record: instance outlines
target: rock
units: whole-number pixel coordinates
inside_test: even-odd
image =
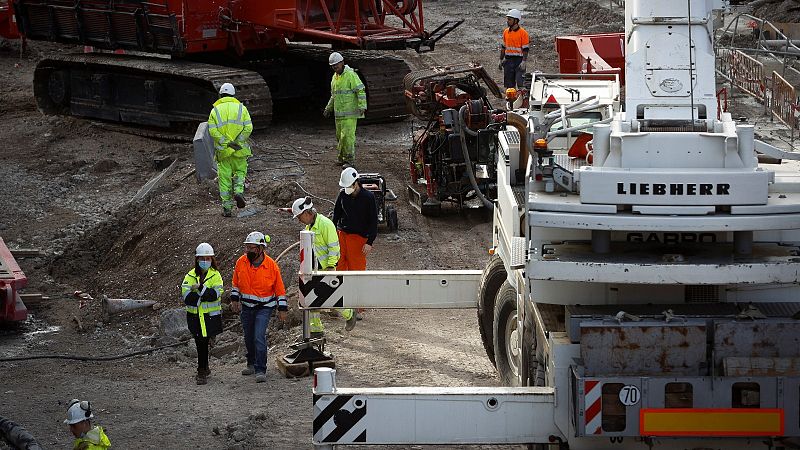
[[[243,431],[239,430],[238,430],[234,432],[232,436],[233,440],[237,442],[241,442],[245,440],[246,439],[246,435]]]
[[[221,434],[220,430],[218,426],[214,426],[212,429],[212,433],[215,435],[219,435]]]
[[[186,318],[186,311],[182,308],[163,310],[160,316],[160,330],[163,335],[168,336],[172,336],[178,338],[189,334]]]
[[[234,353],[238,350],[239,346],[239,342],[234,342],[222,345],[217,345],[210,350],[210,354],[215,357],[220,358],[220,357]]]

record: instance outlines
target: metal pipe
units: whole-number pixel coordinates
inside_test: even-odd
[[[313,269],[313,247],[314,231],[302,230],[300,233],[300,265],[299,272],[300,276],[312,274]],[[310,314],[309,310],[305,308],[305,305],[299,305],[303,307],[303,339],[305,340],[310,339],[311,335],[310,330]]]
[[[555,137],[566,134],[576,131],[592,127],[599,124],[607,124],[613,121],[613,118],[608,118],[601,121],[594,122],[580,125],[573,127],[562,129],[552,132],[547,132],[547,137],[548,141]]]

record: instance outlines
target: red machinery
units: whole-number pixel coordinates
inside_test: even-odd
[[[19,295],[18,290],[24,288],[27,283],[27,278],[16,262],[11,252],[6,246],[1,237],[0,240],[0,322],[9,321],[21,321],[27,319],[27,309]]]
[[[337,49],[385,50],[412,48],[420,52],[433,50],[435,43],[463,21],[447,21],[431,33],[424,31],[423,0],[155,0],[144,2],[133,0],[13,0],[18,27],[25,38],[91,46],[101,50],[126,50],[130,55],[62,55],[41,61],[34,76],[34,92],[40,109],[47,113],[66,113],[108,120],[162,126],[203,121],[221,83],[231,82],[237,87],[237,98],[247,103],[256,124],[263,126],[272,118],[272,102],[301,100],[315,107],[328,99],[330,74],[326,49],[291,45],[301,43],[328,44]],[[369,119],[384,120],[406,115],[402,107],[402,78],[410,69],[400,58],[353,52],[345,55],[347,64],[359,71],[367,87]],[[169,56],[157,58],[152,53]]]
[[[624,85],[625,67],[624,53],[625,49],[625,33],[609,33],[605,34],[566,36],[555,37],[555,43],[557,52],[559,56],[559,73],[589,73],[602,74],[606,73],[619,75],[621,84]]]
[[[16,21],[12,11],[11,6],[7,0],[0,0],[0,37],[7,39],[15,39],[19,38],[19,33],[16,25]]]

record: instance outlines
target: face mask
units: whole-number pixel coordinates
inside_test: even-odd
[[[256,252],[247,252],[247,254],[246,254],[248,259],[251,263],[258,259],[260,255],[260,253]]]
[[[199,261],[198,264],[199,267],[204,271],[208,270],[211,266],[211,261]]]
[[[348,195],[350,195],[355,191],[355,187],[353,186],[348,187],[344,188],[345,193]]]

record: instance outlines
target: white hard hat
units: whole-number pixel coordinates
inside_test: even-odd
[[[73,399],[70,403],[67,412],[67,419],[63,420],[65,424],[71,425],[79,423],[94,417],[91,411],[90,402],[88,401],[81,401],[77,399]]]
[[[267,243],[271,241],[269,236],[257,231],[253,231],[247,235],[246,240],[243,242],[246,244],[251,244],[260,245],[266,247]]]
[[[506,16],[507,17],[513,18],[519,20],[521,20],[521,12],[517,9],[512,9],[510,10],[509,10]]]
[[[313,203],[311,197],[306,197],[302,198],[298,198],[292,205],[292,209],[293,217],[296,218],[305,211],[313,208]]]
[[[213,247],[209,244],[204,242],[204,243],[199,244],[196,249],[196,256],[200,257],[201,256],[214,256],[214,252]]]
[[[341,172],[339,184],[343,189],[350,186],[357,180],[359,176],[356,170],[352,167],[348,167]]]
[[[230,83],[225,83],[220,87],[219,94],[221,95],[225,94],[227,95],[231,95],[231,96],[235,95],[235,90],[234,86]]]
[[[344,61],[344,60],[343,56],[339,53],[338,52],[334,52],[330,54],[329,59],[329,65],[334,65]]]

